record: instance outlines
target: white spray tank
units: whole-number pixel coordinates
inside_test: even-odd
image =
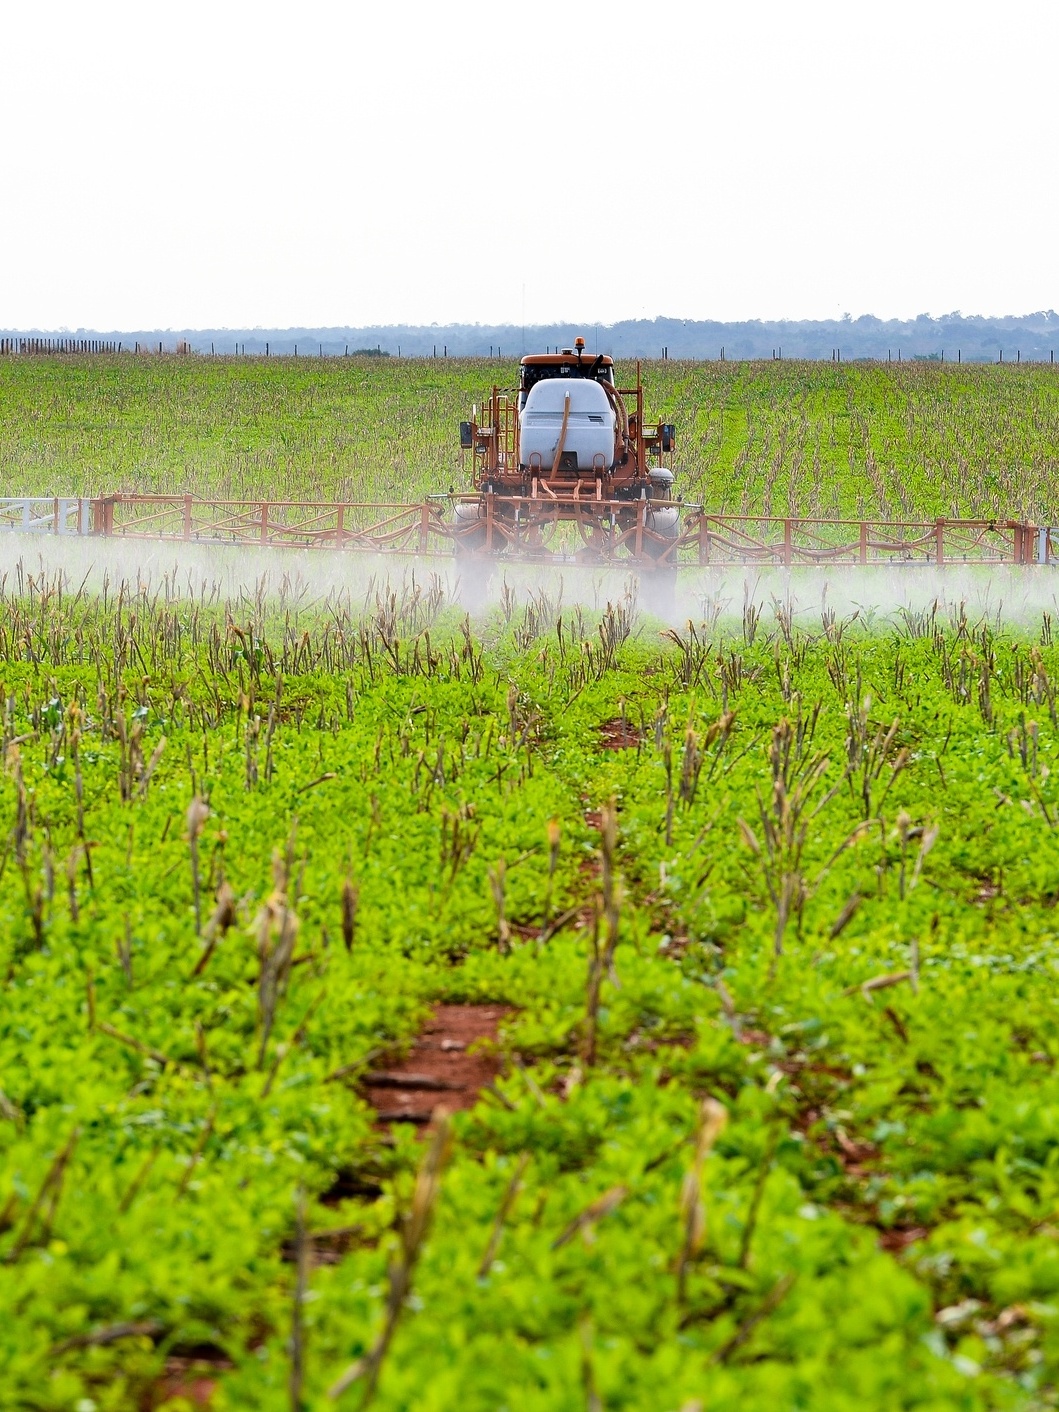
[[[608,470],[614,465],[616,415],[612,404],[602,386],[592,379],[559,377],[540,380],[530,390],[519,419],[519,462],[522,467],[538,470],[545,478],[551,473],[562,436],[562,468],[570,473],[592,474],[593,470]],[[563,437],[564,416],[567,429]]]

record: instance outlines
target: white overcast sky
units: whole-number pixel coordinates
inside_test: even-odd
[[[1053,0],[984,5],[937,0],[674,3],[670,0],[551,0],[276,4],[266,0],[4,0],[0,54],[0,327],[121,328],[575,320],[609,322],[629,317],[747,318],[1026,312],[1059,305],[1059,90],[1059,5]]]

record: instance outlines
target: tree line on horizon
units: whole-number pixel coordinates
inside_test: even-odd
[[[1059,345],[1059,313],[1049,310],[1025,315],[996,317],[956,313],[935,317],[923,315],[907,320],[885,320],[869,315],[828,320],[752,320],[729,322],[658,317],[612,323],[572,322],[530,326],[465,324],[266,329],[70,330],[0,329],[0,337],[16,344],[21,339],[95,339],[121,345],[123,351],[186,352],[219,356],[332,356],[481,357],[504,361],[553,348],[572,347],[575,337],[584,336],[588,353],[604,352],[618,358],[724,359],[735,360],[781,358],[821,360],[1053,361]]]

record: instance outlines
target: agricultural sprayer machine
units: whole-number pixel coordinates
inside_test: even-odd
[[[674,493],[676,430],[668,421],[647,421],[640,364],[632,387],[619,387],[614,362],[607,354],[589,355],[580,337],[572,348],[522,357],[515,389],[493,388],[458,431],[469,489],[430,496],[421,502],[384,504],[205,499],[188,495],[117,494],[86,498],[0,498],[0,530],[194,543],[354,551],[432,558],[455,555],[464,567],[524,559],[554,563],[623,564],[656,576],[694,567],[833,565],[1051,564],[1059,557],[1059,530],[1014,519],[942,519],[902,522],[717,514]]]
[[[634,388],[617,387],[613,359],[603,354],[589,358],[579,337],[574,348],[522,358],[515,397],[494,386],[488,401],[460,426],[460,447],[471,455],[475,496],[457,500],[453,511],[456,551],[540,556],[571,547],[562,541],[561,526],[574,527],[573,552],[582,559],[610,558],[622,550],[636,560],[674,567],[680,528],[680,506],[672,499],[675,428],[667,423],[646,424],[639,363]]]

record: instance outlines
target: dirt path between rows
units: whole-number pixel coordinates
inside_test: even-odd
[[[361,1086],[366,1098],[376,1108],[380,1123],[404,1122],[427,1125],[439,1104],[453,1111],[472,1107],[482,1089],[491,1084],[501,1072],[501,1058],[490,1045],[497,1040],[500,1022],[511,1012],[502,1005],[439,1004],[404,1060],[366,1075]],[[472,1047],[483,1041],[491,1042],[471,1052]]]

